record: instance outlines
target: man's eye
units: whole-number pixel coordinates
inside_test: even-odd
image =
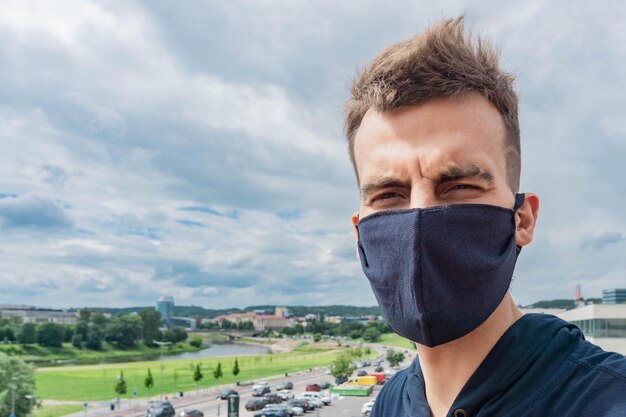
[[[383,201],[391,199],[396,197],[400,197],[398,193],[392,192],[387,192],[385,193],[384,193],[374,197],[372,200],[373,201]]]
[[[477,188],[469,184],[459,184],[455,186],[454,185],[453,189],[472,189]]]

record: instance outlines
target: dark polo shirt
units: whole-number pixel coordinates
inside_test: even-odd
[[[585,340],[580,330],[575,326],[551,315],[528,314],[523,316],[507,330],[460,392],[448,413],[449,417],[626,417],[626,360],[623,355],[606,352]],[[425,398],[424,381],[417,357],[410,367],[396,374],[380,391],[370,417],[431,417],[429,406]]]

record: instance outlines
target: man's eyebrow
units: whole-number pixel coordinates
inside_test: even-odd
[[[406,181],[398,180],[397,178],[389,177],[379,176],[377,177],[373,177],[360,187],[360,192],[362,197],[366,197],[370,194],[378,190],[386,188],[410,188],[410,183]]]
[[[467,164],[460,166],[454,166],[439,174],[436,180],[437,183],[441,183],[453,181],[466,178],[476,178],[481,179],[491,184],[494,182],[494,176],[490,171],[474,164]]]

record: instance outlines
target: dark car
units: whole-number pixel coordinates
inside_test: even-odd
[[[335,380],[336,384],[339,385],[340,385],[347,381],[348,379],[349,378],[345,377],[341,376],[343,377],[337,377]]]
[[[309,384],[305,386],[305,391],[321,391],[321,388],[319,384]]]
[[[174,417],[176,413],[174,408],[169,401],[159,401],[151,404],[150,408],[147,411],[147,417]]]
[[[357,373],[358,378],[359,377],[363,376],[367,376],[368,375],[367,371],[363,370],[359,370]]]
[[[321,382],[320,381],[319,385],[322,390],[328,389],[332,386],[329,382],[325,381]]]
[[[383,367],[379,365],[380,366],[376,366],[374,369],[374,372],[384,372],[384,368]]]
[[[254,413],[254,417],[291,417],[291,415],[287,409],[285,408],[268,408],[270,409],[265,409],[258,411]]]
[[[245,408],[246,410],[250,411],[254,411],[263,409],[267,404],[265,400],[266,399],[251,399],[246,403]]]
[[[252,390],[252,396],[259,397],[263,396],[266,394],[271,392],[269,386],[265,385],[263,386],[255,386]]]
[[[281,382],[283,383],[279,383],[276,385],[276,389],[277,391],[287,389],[292,390],[293,388],[293,383],[291,382]]]
[[[265,400],[267,404],[278,404],[282,402],[282,398],[277,395],[279,394],[273,393],[269,393],[264,395]]]
[[[306,400],[300,399],[292,399],[287,402],[288,406],[293,407],[298,407],[302,408],[305,412],[307,411],[314,410],[315,406],[310,402]]]
[[[220,392],[218,397],[223,400],[227,400],[230,395],[237,395],[238,397],[239,393],[236,390],[232,389],[225,389],[221,391]]]
[[[204,417],[204,413],[196,409],[186,409],[180,413],[179,416],[182,417]]]

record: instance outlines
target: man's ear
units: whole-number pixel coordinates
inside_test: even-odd
[[[358,232],[357,227],[359,219],[359,212],[354,212],[351,218],[353,227],[353,230],[355,238],[355,242],[357,242],[358,242]],[[356,248],[356,255],[357,259],[360,259],[360,254],[358,248],[358,243],[357,243]]]
[[[539,198],[533,193],[525,193],[525,201],[515,214],[516,229],[515,233],[516,241],[516,245],[521,247],[527,245],[532,242],[534,230],[538,218],[539,204]]]
[[[358,241],[358,234],[357,227],[359,220],[359,214],[360,213],[356,212],[352,215],[351,219],[353,227],[354,237],[355,237],[355,241]]]

